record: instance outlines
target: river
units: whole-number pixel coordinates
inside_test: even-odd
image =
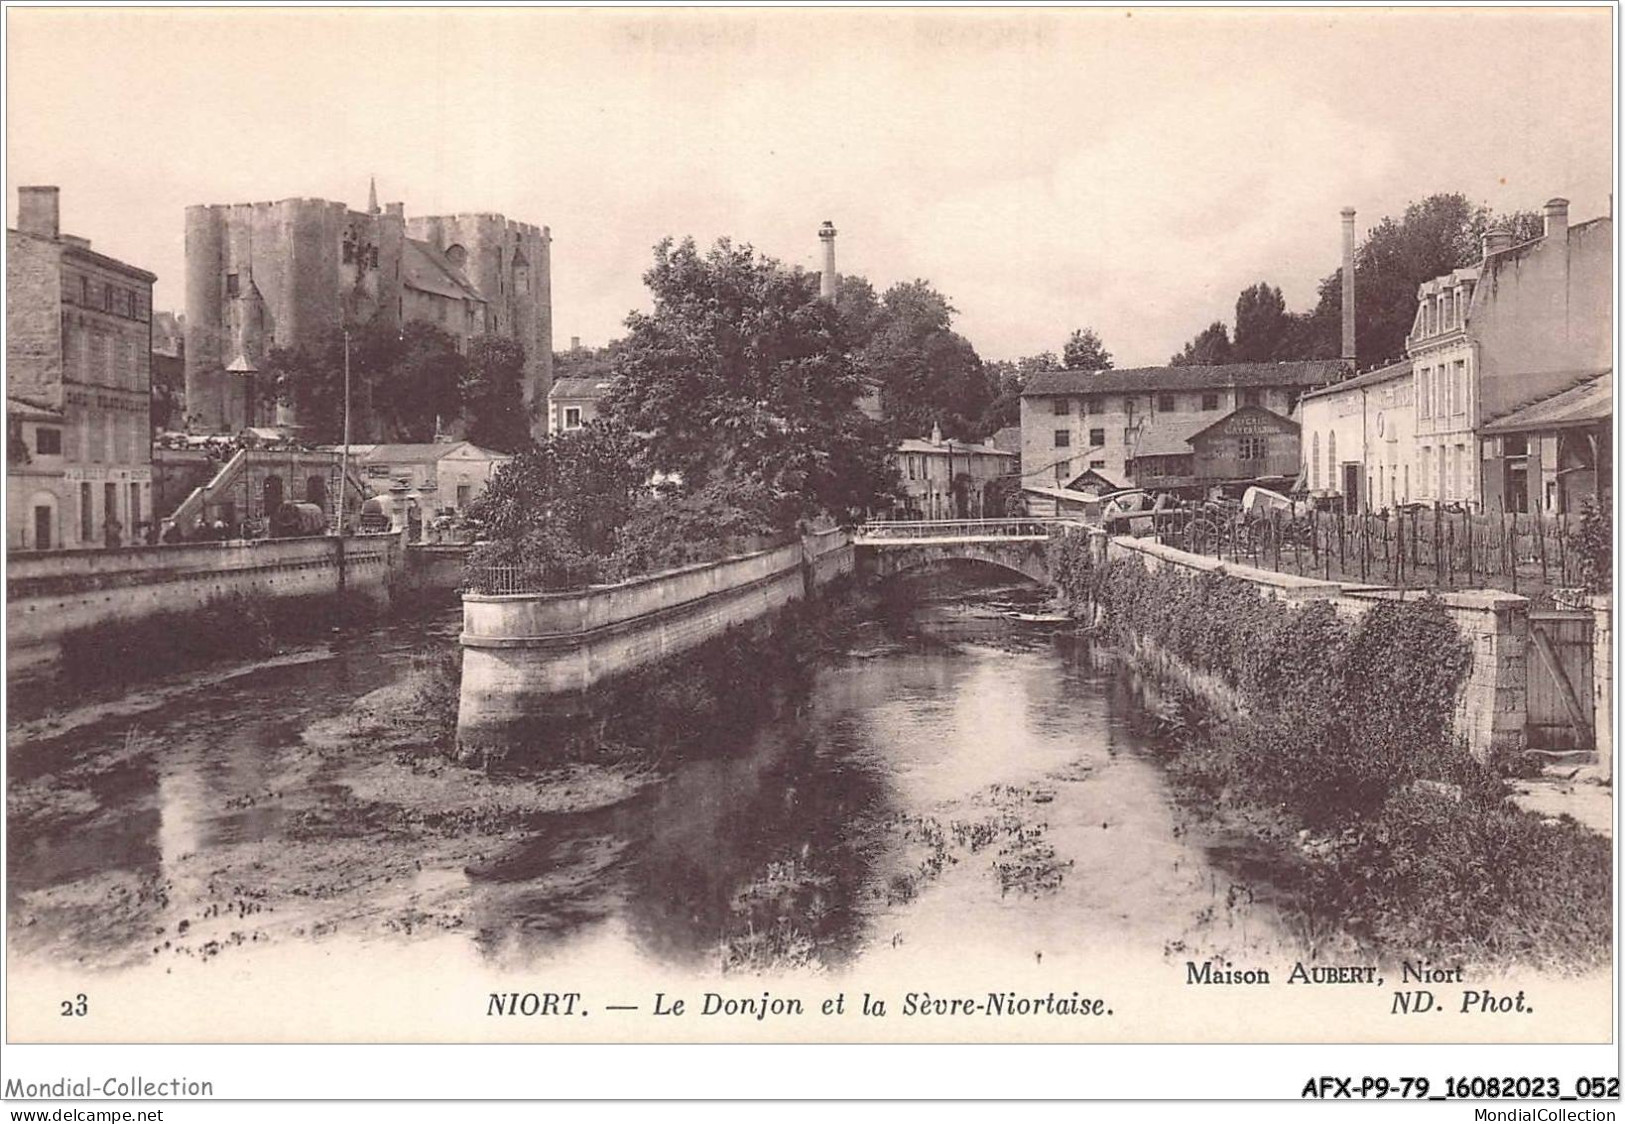
[[[746,733],[676,755],[657,746],[543,773],[490,774],[451,764],[413,744],[410,723],[378,732],[379,703],[426,652],[455,645],[457,614],[392,625],[204,681],[177,680],[11,730],[9,905],[13,962],[109,972],[271,960],[303,948],[434,949],[504,970],[623,956],[652,969],[703,972],[845,971],[858,964],[1000,955],[1038,963],[1129,948],[1167,960],[1289,955],[1299,943],[1244,853],[1177,803],[1158,765],[1143,685],[1067,627],[1017,618],[1036,607],[1029,591],[928,590],[906,613],[864,625],[843,655],[818,668],[796,702]]]

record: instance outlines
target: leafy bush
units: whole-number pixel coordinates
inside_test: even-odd
[[[647,495],[637,503],[624,525],[616,531],[614,552],[605,565],[606,572],[619,579],[721,558],[759,546],[761,539],[779,534],[784,525],[778,503],[763,485],[745,480],[718,480],[690,496]]]
[[[1358,621],[1343,620],[1326,601],[1294,606],[1261,594],[1253,584],[1227,575],[1165,567],[1150,572],[1138,558],[1113,559],[1098,568],[1062,544],[1051,553],[1064,589],[1086,588],[1103,611],[1107,633],[1119,641],[1145,640],[1192,668],[1218,677],[1240,691],[1248,712],[1227,727],[1231,770],[1205,769],[1208,776],[1233,771],[1253,799],[1283,807],[1303,823],[1320,827],[1375,814],[1392,794],[1418,778],[1487,784],[1450,729],[1455,699],[1469,665],[1471,651],[1437,599],[1376,603]]]
[[[1595,497],[1587,497],[1583,500],[1578,543],[1582,579],[1588,592],[1605,593],[1611,589],[1612,571],[1612,553],[1611,506],[1599,503]]]
[[[1453,958],[1584,968],[1609,962],[1613,916],[1610,842],[1565,817],[1552,823],[1502,803],[1449,799],[1432,792],[1411,789],[1395,794],[1318,873],[1318,897],[1333,904],[1346,926],[1389,950],[1442,960]]]

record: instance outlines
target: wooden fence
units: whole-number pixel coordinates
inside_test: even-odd
[[[1292,517],[1275,511],[1270,518],[1207,518],[1159,528],[1164,538],[1186,549],[1254,566],[1333,580],[1371,582],[1402,588],[1498,588],[1547,601],[1552,590],[1582,588],[1587,580],[1580,540],[1580,517],[1452,513],[1434,509],[1399,513],[1346,514],[1321,512]]]

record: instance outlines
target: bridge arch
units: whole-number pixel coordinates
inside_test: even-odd
[[[1013,541],[990,543],[922,543],[905,546],[876,546],[859,543],[857,547],[857,563],[859,570],[883,579],[927,567],[970,563],[994,567],[1042,585],[1049,585],[1051,581],[1047,563],[1047,544],[1042,541]]]

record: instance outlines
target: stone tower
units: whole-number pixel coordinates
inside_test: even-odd
[[[256,420],[250,393],[271,349],[299,347],[344,324],[380,323],[394,328],[413,316],[512,338],[526,350],[525,400],[534,433],[545,432],[545,407],[552,371],[550,240],[548,229],[486,213],[407,219],[401,202],[378,207],[375,185],[370,185],[367,212],[319,199],[189,207],[186,212],[186,308],[185,373],[189,426],[199,432],[233,432]],[[284,411],[278,422],[299,424]]]
[[[552,383],[552,346],[550,260],[550,229],[507,219],[498,213],[416,217],[408,222],[409,237],[427,244],[461,272],[486,301],[486,332],[516,340],[525,350],[524,400],[533,436],[545,435],[547,395]]]

